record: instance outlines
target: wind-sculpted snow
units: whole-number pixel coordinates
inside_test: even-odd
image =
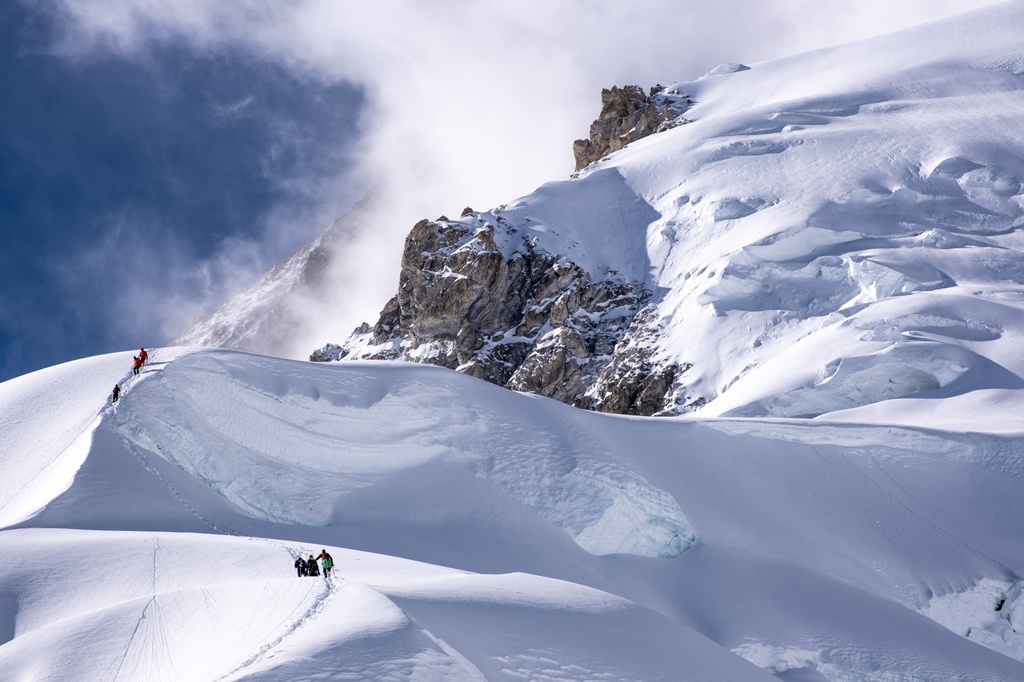
[[[0,385],[10,423],[28,424],[5,441],[17,457],[0,457],[0,476],[52,451],[45,421],[31,422],[32,401],[10,400],[30,393],[58,407],[83,405],[84,459],[59,460],[68,489],[37,496],[43,509],[0,533],[0,669],[43,679],[310,679],[327,675],[364,679],[625,679],[766,679],[776,674],[844,680],[913,679],[1017,680],[1024,669],[1015,635],[1021,600],[1024,455],[1019,434],[955,433],[838,422],[646,419],[601,415],[505,390],[450,370],[402,363],[300,363],[219,350],[158,350],[115,407],[103,403],[109,377],[75,362]],[[296,577],[292,562],[327,548],[337,561],[333,582]],[[989,337],[994,329],[956,326],[935,314],[914,320],[919,333]],[[963,417],[1001,432],[1008,426],[977,410]],[[124,367],[113,357],[97,364],[116,374]]]
[[[277,522],[321,526],[333,523],[336,503],[350,493],[390,475],[427,466],[459,465],[494,484],[497,489],[566,531],[581,547],[595,554],[623,553],[670,558],[688,550],[696,538],[676,500],[618,463],[593,436],[543,416],[540,409],[503,424],[487,405],[493,387],[429,367],[405,372],[396,367],[345,370],[313,364],[270,361],[231,352],[191,354],[164,368],[159,376],[136,387],[132,400],[115,413],[119,431],[141,450],[168,458],[255,517]]]
[[[948,394],[949,375],[972,377],[962,384],[993,398],[1008,387],[1002,378],[986,387],[983,376],[1024,375],[1024,364],[1004,348],[1024,342],[1019,324],[1001,325],[1007,314],[1024,320],[1024,251],[1019,229],[1024,222],[1024,146],[1016,128],[1024,94],[1017,67],[1024,59],[1016,26],[1022,19],[1020,7],[1008,7],[865,42],[737,69],[720,69],[699,80],[674,84],[666,90],[690,93],[696,103],[688,113],[689,124],[641,140],[583,170],[581,177],[615,170],[661,215],[646,228],[658,313],[650,340],[657,354],[693,364],[677,385],[674,405],[712,415],[814,416],[891,400]],[[819,348],[833,342],[839,326],[867,324],[881,316],[872,308],[895,299],[885,316],[893,325],[933,308],[960,326],[1002,327],[1003,338],[991,343],[957,337],[931,339],[942,359],[932,368],[917,367],[889,387],[893,360],[917,351],[901,348],[911,339],[849,339],[798,365],[788,361],[792,346]],[[849,356],[856,358],[856,392],[826,381]],[[561,199],[569,206],[582,201],[567,187]],[[999,302],[1005,309],[997,315],[987,315],[986,302]],[[1003,372],[987,371],[994,362]]]
[[[692,391],[700,394],[699,384],[724,397],[709,408],[717,412],[739,414],[725,405],[735,404],[749,383],[741,381],[751,372],[765,367],[781,381],[769,390],[776,395],[751,414],[812,415],[908,395],[927,394],[946,385],[939,370],[906,382],[896,391],[886,387],[888,359],[902,355],[906,339],[892,338],[883,346],[874,338],[861,351],[844,344],[844,352],[867,358],[885,358],[876,371],[860,374],[861,394],[836,401],[833,388],[819,383],[843,357],[824,358],[797,371],[778,360],[794,342],[825,334],[853,320],[856,325],[878,316],[872,306],[900,298],[886,309],[887,319],[899,325],[899,318],[915,318],[923,309],[938,308],[959,327],[996,327],[1001,317],[981,317],[981,305],[966,316],[961,297],[1002,301],[1020,315],[1018,304],[996,292],[1014,287],[1021,282],[1019,240],[1013,227],[1021,216],[1019,181],[988,164],[957,174],[969,167],[946,160],[913,188],[870,189],[816,206],[805,199],[807,214],[791,201],[779,202],[777,188],[760,200],[771,207],[759,213],[732,212],[732,225],[722,223],[720,207],[711,218],[719,231],[708,239],[721,241],[714,255],[725,260],[684,284],[692,298],[687,302],[670,294],[662,306],[663,315],[678,304],[693,312],[683,313],[690,343],[683,350],[694,362]],[[1002,354],[991,344],[963,343],[982,340],[951,337],[934,341],[949,346],[944,353],[968,360],[957,372],[985,376],[984,366]],[[672,235],[679,241],[669,249],[709,247],[690,243],[702,220],[701,203],[690,192],[685,210],[672,216]],[[823,388],[804,391],[802,411],[793,412],[779,399],[802,383]],[[802,149],[792,150],[788,173],[816,167]],[[729,355],[716,363],[691,341],[696,337],[702,346],[716,347],[725,342]],[[775,232],[739,247],[725,239],[730,234],[741,240],[763,229]],[[754,338],[735,335],[736,324],[760,330]],[[701,314],[692,304],[713,308],[714,318]],[[1023,369],[1014,362],[1005,371],[1020,375]],[[917,147],[900,145],[900,153],[914,154]],[[815,138],[818,146],[826,144],[828,134]],[[809,227],[784,228],[799,220]],[[908,179],[890,178],[889,186]],[[873,138],[864,131],[858,132],[865,141]],[[809,187],[817,181],[805,175]],[[755,188],[744,189],[756,198]],[[1017,338],[1016,327],[1008,331]]]
[[[556,679],[585,680],[594,671],[613,679],[669,679],[670,669],[652,644],[669,649],[669,636],[682,638],[685,646],[715,660],[739,679],[759,679],[758,671],[685,629],[648,616],[626,600],[588,588],[526,575],[476,576],[402,560],[331,548],[344,579],[296,578],[289,563],[306,548],[297,543],[172,533],[117,533],[8,530],[0,563],[0,670],[4,679],[172,680],[297,679],[432,679],[477,680],[496,679],[504,669],[554,669]],[[604,633],[609,623],[628,621],[650,642],[641,652],[648,658],[622,666],[624,647]],[[463,649],[476,663],[447,642],[467,644],[453,624],[473,620],[473,643]],[[552,634],[571,626],[573,647],[553,648]],[[503,630],[515,626],[520,643],[510,647]],[[40,565],[39,556],[61,558]]]

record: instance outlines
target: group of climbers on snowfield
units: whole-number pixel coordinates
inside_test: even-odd
[[[322,567],[322,573],[325,579],[330,577],[334,565],[333,558],[324,548],[319,556],[310,555],[307,561],[300,556],[295,560],[294,567],[296,568],[298,577],[315,576],[320,576]]]
[[[147,364],[149,355],[148,354],[144,347],[141,347],[138,355],[133,356],[133,366],[132,371],[133,375],[139,375],[143,366]],[[119,384],[115,384],[111,399],[112,403],[116,403],[119,399],[122,391]]]

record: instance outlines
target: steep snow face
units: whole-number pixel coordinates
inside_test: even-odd
[[[282,523],[323,526],[334,522],[338,500],[389,475],[419,467],[463,467],[567,532],[584,549],[598,555],[621,553],[670,558],[687,550],[697,538],[676,500],[615,460],[594,437],[575,429],[528,427],[529,418],[505,424],[489,419],[488,395],[497,388],[468,379],[454,383],[445,371],[435,368],[374,367],[367,371],[270,360],[226,351],[188,355],[160,370],[159,375],[133,389],[134,400],[118,408],[112,423],[140,450],[164,456],[255,517]],[[467,391],[480,399],[467,401]]]
[[[620,173],[614,168],[590,171],[579,180],[546,184],[532,194],[510,203],[486,218],[500,219],[507,250],[524,240],[536,241],[550,253],[560,255],[593,274],[596,279],[619,278],[634,282],[648,283],[649,267],[645,244],[646,226],[657,220],[659,215],[625,183]]]
[[[616,170],[661,216],[646,227],[646,245],[663,331],[655,344],[663,352],[692,363],[680,405],[704,398],[703,414],[813,416],[897,398],[955,396],[990,388],[991,398],[1020,385],[1024,370],[1021,355],[1024,285],[1024,197],[1024,139],[1017,133],[1024,100],[1021,36],[1024,9],[1018,3],[887,37],[739,69],[720,69],[699,80],[669,87],[694,97],[689,124],[640,141],[586,169],[584,176]]]

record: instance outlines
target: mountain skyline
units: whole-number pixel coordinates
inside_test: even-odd
[[[4,137],[0,146],[0,233],[4,234],[0,289],[0,380],[65,360],[120,348],[167,343],[198,315],[249,285],[270,264],[292,254],[337,218],[373,183],[386,181],[395,221],[355,240],[349,266],[373,263],[351,286],[350,327],[374,313],[392,285],[401,238],[416,220],[472,204],[490,207],[571,171],[570,141],[583,134],[596,109],[599,88],[626,81],[646,82],[702,73],[722,61],[756,60],[849,39],[965,9],[963,3],[906,3],[886,13],[867,2],[837,23],[833,10],[794,1],[753,13],[701,9],[682,27],[679,41],[644,41],[639,38],[678,11],[660,2],[637,6],[621,18],[610,5],[585,16],[533,6],[453,17],[427,14],[414,2],[401,8],[413,21],[397,21],[388,13],[336,14],[317,2],[300,3],[288,12],[254,1],[243,15],[192,3],[11,3],[0,10],[4,42],[2,88],[18,96],[3,98]],[[488,30],[498,41],[480,55],[480,71],[465,71],[465,60],[453,60],[418,26],[437,26],[441,35]],[[596,48],[586,32],[608,18],[645,48],[611,55]],[[499,50],[564,65],[564,72],[519,70]],[[428,71],[402,84],[413,58]],[[326,330],[299,344],[308,350],[330,339]],[[539,119],[534,97],[558,103]],[[454,110],[444,104],[459,92],[471,99]],[[487,115],[471,104],[487,91]],[[502,158],[482,173],[480,158]],[[323,19],[316,29],[302,18],[318,15]],[[510,136],[520,141],[512,149],[502,141]]]
[[[1021,87],[1016,6],[1003,6],[845,45],[750,65],[727,63],[696,79],[647,90],[639,88],[609,89],[586,148],[619,150],[591,161],[569,180],[554,181],[491,210],[464,209],[459,215],[418,222],[406,237],[399,276],[379,316],[312,353],[313,360],[401,360],[443,365],[512,389],[552,397],[575,406],[625,414],[806,417],[851,414],[894,399],[915,403],[922,411],[946,410],[957,420],[955,405],[983,401],[1015,423],[1014,402],[1024,371],[1014,350],[1023,342],[1019,229],[1023,216],[1024,156],[1012,111]],[[295,329],[294,309],[345,311],[332,292],[345,289],[317,273],[332,271],[332,248],[321,244],[284,264],[180,340],[183,345],[219,345],[282,356],[278,331]],[[335,244],[346,244],[344,228],[327,234]]]
[[[206,345],[153,346],[142,372],[132,371],[133,349],[89,356],[0,381],[0,677],[52,680],[358,680],[545,681],[1015,682],[1024,678],[1024,229],[1024,3],[1014,2],[860,41],[760,62],[722,64],[699,77],[625,95],[662,113],[647,135],[621,146],[615,126],[576,148],[615,149],[580,170],[490,209],[463,210],[405,228],[400,274],[379,317],[337,345],[339,362],[313,362]],[[320,247],[328,238],[363,248],[368,235],[341,222],[268,272],[204,329],[234,334],[290,332],[286,323],[259,327],[303,277],[315,281],[331,263]],[[333,576],[299,576],[297,559],[333,556]],[[169,21],[203,35],[197,16],[221,21],[201,2]],[[638,396],[633,412],[601,413],[602,404]],[[371,215],[397,223],[402,208],[386,202]],[[111,15],[94,15],[94,38],[110,28]],[[125,49],[134,44],[132,27],[116,26]],[[345,317],[314,299],[314,313]]]

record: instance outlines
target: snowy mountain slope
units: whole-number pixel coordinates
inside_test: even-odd
[[[93,406],[93,419],[78,418],[91,438],[82,458],[60,463],[68,488],[33,495],[45,508],[0,532],[0,668],[44,679],[67,679],[74,664],[96,679],[280,679],[321,675],[439,679],[772,679],[743,657],[770,672],[833,679],[1018,679],[1022,676],[1021,600],[1024,451],[1018,434],[944,432],[849,423],[747,420],[652,420],[595,414],[503,389],[441,368],[393,363],[309,364],[215,350],[160,351],[115,407]],[[0,385],[6,419],[29,425],[33,405],[10,397],[32,394],[52,405],[82,406],[107,393],[107,378],[81,371],[95,364],[123,370],[120,354],[54,368]],[[45,423],[39,422],[6,441],[3,472],[46,457]],[[334,584],[293,577],[292,559],[327,546],[339,564]]]
[[[530,339],[515,326],[485,333],[487,353],[520,343],[532,354],[559,347],[583,319],[615,320],[602,331],[623,334],[607,361],[619,380],[675,364],[659,404],[696,410],[697,415],[654,420],[586,412],[437,367],[381,362],[304,363],[215,349],[160,349],[140,378],[129,375],[129,352],[81,360],[0,384],[0,679],[229,679],[1024,680],[1024,448],[1020,228],[1024,149],[1019,135],[1024,5],[1014,3],[898,35],[762,64],[727,66],[668,91],[693,99],[686,124],[633,143],[563,181],[501,208],[416,226],[439,250],[412,255],[443,268],[422,277],[472,291],[479,264],[531,255]],[[214,327],[227,332],[255,309],[261,326],[295,280],[289,265],[266,281],[274,295],[229,308]],[[333,580],[295,577],[292,561],[325,547],[339,563]],[[439,354],[447,340],[422,336],[414,349]],[[562,378],[549,353],[532,376]],[[117,406],[106,402],[114,380],[126,390]],[[391,311],[399,323],[419,328],[401,307]],[[596,306],[572,308],[587,290]],[[643,286],[651,299],[625,292]]]
[[[317,338],[325,332],[322,323],[312,311],[344,305],[339,298],[354,288],[344,251],[349,248],[357,249],[371,237],[359,229],[374,222],[375,217],[387,212],[378,207],[379,197],[367,196],[350,208],[348,212],[297,253],[276,263],[248,289],[235,296],[213,311],[192,322],[171,345],[176,346],[213,346],[234,348],[251,352],[289,357],[306,355],[309,338]],[[383,293],[364,291],[363,295],[381,297]]]
[[[684,124],[647,137],[589,165],[572,181],[551,183],[508,205],[435,223],[440,244],[460,236],[455,254],[439,249],[416,261],[421,244],[411,232],[397,294],[373,329],[363,328],[322,357],[392,358],[444,364],[502,384],[606,411],[647,414],[696,411],[706,416],[812,417],[860,409],[892,399],[917,402],[921,414],[941,407],[944,419],[957,419],[967,403],[980,398],[1009,419],[1006,400],[1021,384],[1022,261],[1024,142],[1018,127],[1024,104],[1024,7],[1011,3],[889,36],[753,65],[727,65],[695,81],[672,83],[661,94],[691,100]],[[492,285],[491,243],[507,258],[509,272],[545,253],[576,278],[549,295],[525,296],[522,310],[489,327],[466,312],[464,327],[431,325],[458,308],[438,308],[437,279],[447,277],[482,300],[489,294],[499,303],[513,297]],[[589,333],[603,319],[604,308],[586,304],[580,291],[605,280],[642,289],[620,316],[607,325],[616,342]],[[557,388],[581,366],[591,367],[568,397]],[[474,249],[488,255],[468,263],[463,254]]]
[[[715,355],[694,363],[689,389],[717,399],[706,408],[710,414],[814,415],[897,397],[936,392],[949,396],[980,389],[972,374],[997,380],[985,388],[1015,388],[1021,372],[1018,355],[1007,350],[1020,345],[1021,179],[1024,168],[1024,147],[1016,125],[1024,99],[1021,77],[1013,65],[1022,60],[1021,5],[1011,4],[879,39],[767,63],[745,70],[675,86],[693,94],[692,124],[640,142],[609,162],[663,215],[647,232],[656,285],[668,289],[660,312],[673,323],[666,325],[665,349],[700,359],[702,347],[716,348]],[[1007,374],[984,370],[988,360],[1008,370]]]
[[[583,679],[589,674],[607,674],[619,679],[667,679],[676,661],[670,651],[681,644],[699,659],[691,669],[706,680],[723,671],[744,679],[772,678],[685,627],[600,591],[527,575],[478,576],[397,559],[331,548],[344,580],[297,579],[289,564],[306,547],[297,543],[175,533],[106,533],[52,530],[10,532],[5,540],[5,561],[0,562],[0,583],[18,585],[16,618],[10,619],[14,637],[0,648],[0,668],[8,675],[31,675],[35,679],[135,679],[158,680],[247,679],[312,679],[325,673],[350,679],[492,679],[509,671],[530,677],[545,666],[570,672],[571,679]],[[518,638],[517,653],[503,660],[510,634]],[[38,556],[61,556],[60,563],[39,567]],[[569,640],[562,651],[549,649],[557,639]],[[61,585],[60,600],[53,599],[53,584]],[[469,658],[447,642],[461,643]]]
[[[116,383],[126,383],[131,376],[132,353],[123,352],[98,357],[88,358],[14,379],[4,383],[4,390],[0,395],[0,452],[4,453],[4,475],[0,485],[0,525],[10,525],[38,511],[71,484],[75,471],[87,457],[92,430],[98,425],[98,416]],[[32,443],[31,449],[25,450],[26,443]]]
[[[1021,179],[1024,153],[1016,122],[1024,100],[1021,78],[1010,66],[1022,57],[1019,3],[870,41],[768,63],[678,86],[694,93],[693,124],[638,143],[618,157],[615,166],[663,215],[648,231],[657,285],[668,288],[661,311],[674,322],[667,326],[665,348],[699,358],[701,345],[717,349],[714,356],[694,363],[689,390],[720,397],[708,407],[708,413],[810,415],[937,390],[952,395],[982,388],[969,380],[973,373],[996,379],[1000,374],[982,369],[988,359],[1020,377],[1019,359],[1005,350],[1019,344]],[[1016,380],[1008,376],[990,388],[1015,388]],[[677,163],[655,165],[669,157]]]

